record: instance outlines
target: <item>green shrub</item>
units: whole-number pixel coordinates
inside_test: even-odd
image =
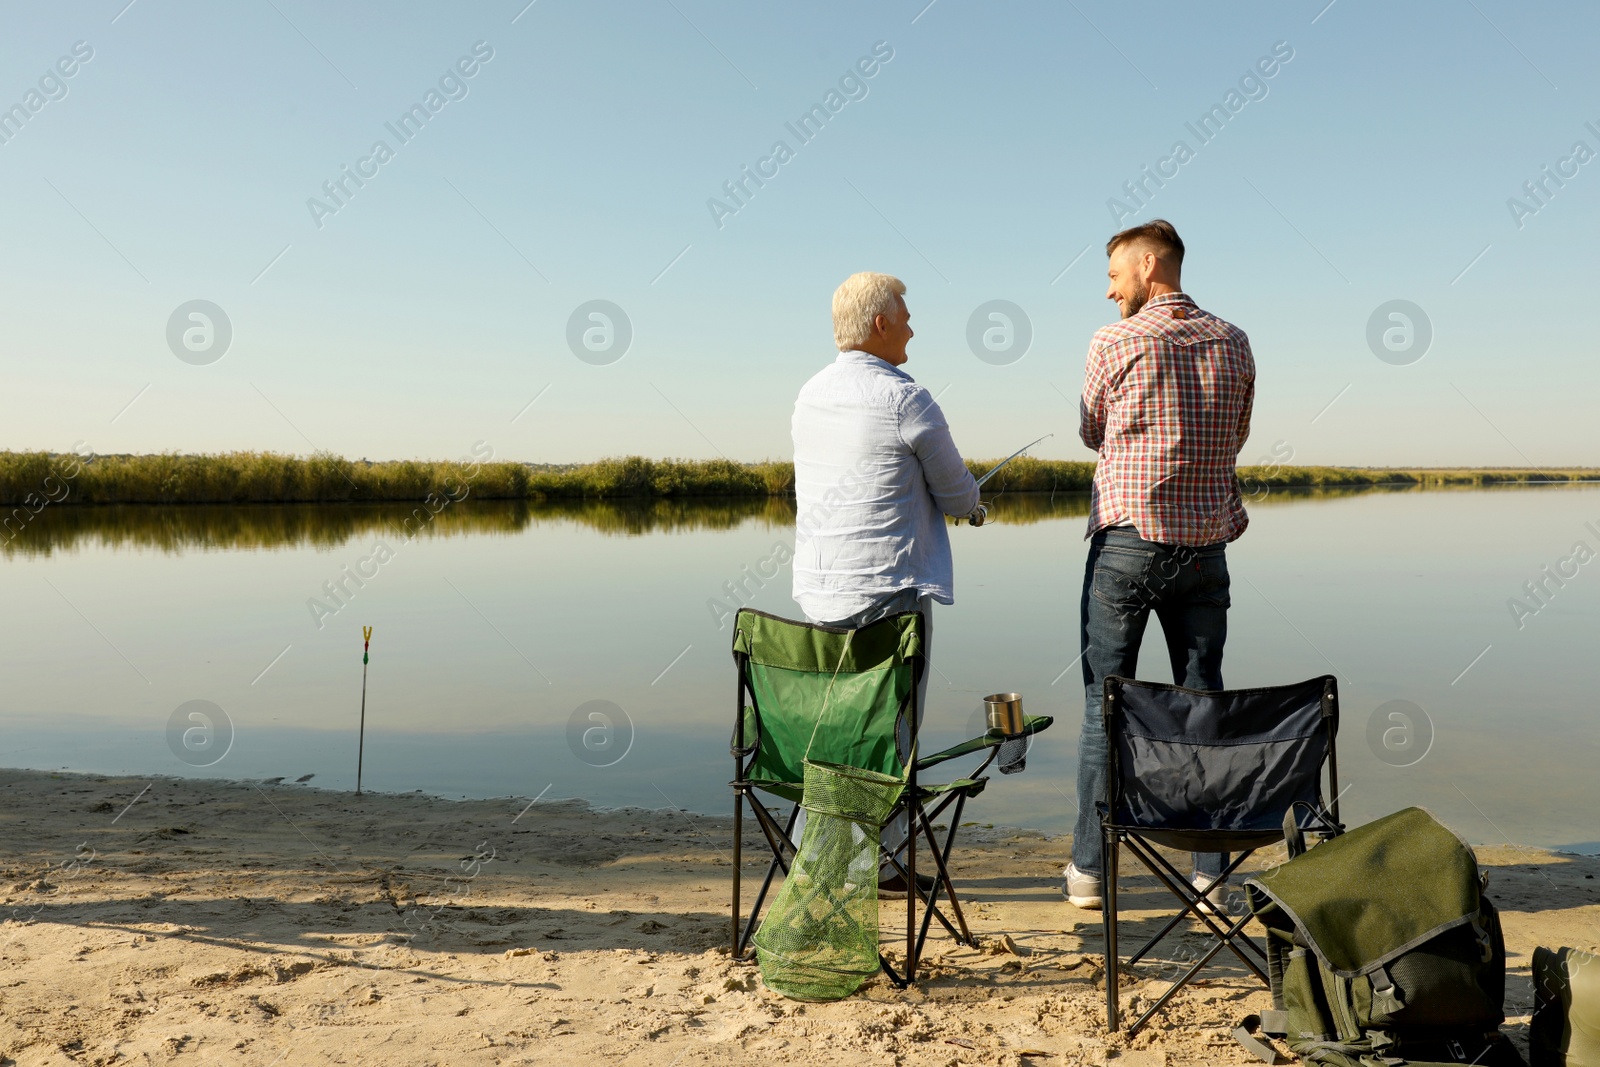
[[[40,452],[0,452],[0,505],[10,510],[31,502],[119,504],[312,503],[370,503],[420,501],[432,494],[488,500],[677,500],[706,497],[793,497],[794,465],[788,461],[654,460],[637,456],[611,457],[586,464],[533,466],[503,461],[470,464],[454,461],[352,461],[325,451],[305,457],[268,453],[110,455],[87,458]],[[1388,485],[1473,486],[1598,480],[1600,470],[1590,468],[1530,469],[1412,469],[1273,466],[1239,467],[1239,476],[1248,486],[1315,487]],[[1021,457],[1013,461],[983,487],[986,500],[1005,493],[1085,492],[1092,484],[1094,463]],[[966,460],[975,476],[990,470],[999,460]]]

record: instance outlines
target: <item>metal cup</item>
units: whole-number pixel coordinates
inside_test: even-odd
[[[1006,737],[1013,737],[1023,733],[1025,725],[1021,694],[1016,693],[997,693],[984,697],[988,732],[992,734],[998,733]]]

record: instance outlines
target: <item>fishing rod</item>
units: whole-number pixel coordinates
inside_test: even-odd
[[[1019,456],[1042,441],[1054,436],[1053,433],[1047,434],[1016,451],[987,472],[977,480],[976,484],[981,487],[997,472]]]
[[[990,478],[1002,468],[1031,448],[1054,435],[1050,433],[1022,447],[992,468],[976,481],[977,486],[981,488]],[[975,527],[982,526],[987,520],[987,507],[981,503],[972,515],[967,518],[968,523]]]

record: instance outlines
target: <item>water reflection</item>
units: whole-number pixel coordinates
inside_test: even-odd
[[[314,771],[316,786],[353,787],[365,625],[376,625],[366,715],[366,786],[459,795],[580,796],[602,805],[637,804],[726,811],[732,684],[728,615],[740,604],[794,618],[789,575],[760,565],[793,536],[794,504],[780,498],[604,503],[462,502],[433,514],[397,505],[49,507],[1,537],[0,596],[16,607],[0,637],[0,746],[9,765],[125,773],[292,779]],[[1278,489],[1251,503],[1251,529],[1229,552],[1234,584],[1225,679],[1241,688],[1336,673],[1344,707],[1339,756],[1349,818],[1359,820],[1422,802],[1473,839],[1567,845],[1596,839],[1595,619],[1600,618],[1600,585],[1587,567],[1553,591],[1536,615],[1513,615],[1506,604],[1600,524],[1600,485],[1562,487]],[[995,494],[992,527],[951,529],[959,600],[941,610],[925,728],[930,748],[964,741],[983,693],[1025,692],[1030,712],[1059,720],[1030,756],[1028,774],[994,784],[974,818],[1057,831],[1071,827],[1076,745],[1084,699],[1078,653],[1085,494]],[[173,712],[202,700],[225,711],[237,740],[218,765],[196,769],[170,749]],[[618,764],[596,767],[571,745],[571,717],[598,700],[622,710],[637,739]],[[1424,759],[1395,761],[1380,740],[1399,701],[1432,726]],[[1140,676],[1166,680],[1165,658],[1149,638]],[[379,539],[396,550],[375,574],[360,565]]]
[[[404,540],[414,536],[514,535],[536,525],[571,524],[612,536],[731,530],[749,521],[769,529],[792,528],[796,519],[793,499],[741,497],[610,501],[464,501],[431,513],[423,504],[183,505],[50,505],[23,525],[8,524],[0,540],[0,551],[6,556],[44,557],[85,547],[152,549],[172,555],[201,550],[262,550],[301,547],[333,548],[355,539],[390,536]],[[1001,493],[989,504],[993,522],[1022,525],[1088,515],[1088,494]],[[1414,486],[1281,488],[1248,503],[1252,507],[1375,494],[1458,491]]]
[[[433,514],[424,505],[356,504],[258,505],[132,505],[48,507],[17,532],[9,530],[0,547],[6,556],[45,556],[86,547],[153,549],[170,554],[201,550],[258,550],[302,547],[333,548],[355,539],[389,536],[403,540],[416,536],[515,535],[536,524],[573,523],[606,535],[633,536],[649,533],[730,530],[751,519],[773,526],[794,524],[793,501],[758,498],[731,498],[714,500],[533,503],[519,500],[452,503]]]

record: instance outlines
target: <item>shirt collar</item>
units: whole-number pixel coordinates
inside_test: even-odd
[[[1191,306],[1197,306],[1192,297],[1182,292],[1177,292],[1154,297],[1148,300],[1144,306],[1148,308],[1166,304],[1181,303]]]
[[[900,368],[871,353],[860,350],[841,350],[838,356],[836,362],[840,363],[879,368],[899,376],[909,381],[915,380]]]

